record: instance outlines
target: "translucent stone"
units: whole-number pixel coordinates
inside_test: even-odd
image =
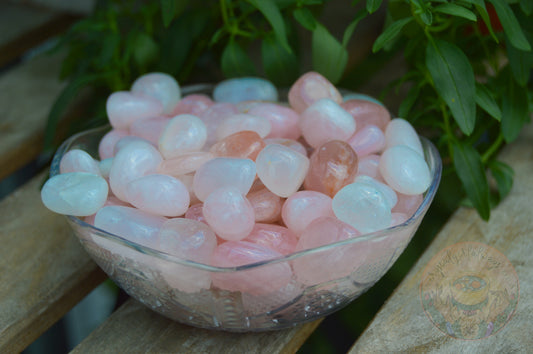
[[[171,119],[167,117],[154,117],[156,118],[142,119],[134,122],[130,127],[130,132],[132,135],[140,137],[149,141],[156,146],[160,137],[164,129],[170,121]]]
[[[163,131],[159,139],[158,144],[159,150],[165,159],[169,159],[174,158],[184,153],[200,150],[205,144],[207,137],[207,129],[203,121],[194,115],[187,114],[183,114],[172,118]]]
[[[387,199],[380,190],[371,184],[360,182],[355,182],[344,187],[334,196],[332,205],[334,213],[338,219],[352,226],[362,233],[369,233],[386,228],[390,225],[391,217],[391,211]]]
[[[193,188],[196,195],[201,201],[205,201],[208,196],[214,191],[222,187],[233,187],[240,191],[241,195],[246,195],[249,191],[255,178],[256,172],[256,166],[254,162],[248,159],[228,158],[216,158],[207,162],[198,169],[194,177],[193,184]]]
[[[190,199],[190,204],[192,205],[197,203],[201,201],[197,198],[197,197],[194,192],[193,185],[194,177],[194,173],[190,173],[188,174],[181,175],[179,176],[175,176],[175,178],[179,179],[186,187],[189,193]]]
[[[285,227],[273,224],[257,223],[254,227],[252,231],[243,241],[247,241],[266,247],[282,254],[283,256],[294,252],[298,240],[296,236],[292,231]]]
[[[235,104],[240,114],[241,113],[248,113],[250,110],[251,109],[257,105],[264,103],[267,103],[263,101],[253,100],[247,100],[245,101],[241,101]]]
[[[145,139],[138,137],[130,135],[122,138],[117,141],[114,148],[113,156],[115,156],[121,149],[130,144],[133,143],[137,142],[146,143],[150,145],[155,147],[156,146],[149,141]]]
[[[185,214],[185,218],[198,221],[207,224],[207,223],[204,216],[203,215],[203,203],[196,203],[189,208]]]
[[[343,102],[341,106],[353,117],[356,122],[358,129],[360,129],[369,124],[375,125],[384,131],[387,125],[391,120],[390,112],[382,105],[365,99],[354,99]]]
[[[392,212],[401,213],[406,213],[409,217],[413,215],[423,202],[424,197],[422,194],[408,195],[400,193],[397,193],[398,202],[397,203],[392,210]]]
[[[239,131],[224,138],[210,147],[210,152],[216,156],[221,157],[225,157],[246,158],[255,161],[260,151],[264,148],[266,144],[256,131]]]
[[[217,127],[216,134],[217,140],[223,139],[235,133],[243,131],[253,131],[257,133],[261,138],[265,138],[269,134],[271,130],[271,125],[268,119],[243,113],[228,117]]]
[[[170,116],[175,116],[181,114],[191,114],[196,116],[200,116],[203,113],[210,107],[215,103],[212,100],[209,96],[201,94],[191,94],[182,98],[177,104],[174,109]]]
[[[101,140],[100,140],[98,149],[100,158],[102,160],[113,157],[114,155],[114,149],[116,144],[120,139],[129,135],[129,132],[126,130],[121,130],[113,129],[105,134]]]
[[[147,142],[138,141],[129,144],[120,150],[114,158],[109,175],[109,181],[111,189],[116,196],[122,200],[126,200],[126,187],[129,182],[146,175],[156,173],[158,166],[163,160],[157,149]]]
[[[271,223],[279,221],[281,217],[282,202],[281,198],[265,188],[250,193],[246,196],[253,208],[256,222],[267,223]]]
[[[356,176],[366,175],[375,179],[378,181],[383,181],[383,180],[379,171],[379,164],[380,156],[375,154],[371,154],[373,155],[369,155],[362,157],[359,161],[358,166],[358,170]]]
[[[207,138],[206,145],[210,146],[218,140],[216,134],[217,129],[220,124],[227,118],[234,115],[239,113],[238,109],[234,104],[228,103],[215,103],[205,111],[201,115],[199,118],[203,121],[207,129]]]
[[[128,129],[135,120],[160,116],[163,112],[163,106],[159,101],[151,97],[136,95],[126,91],[118,91],[111,94],[108,98],[106,104],[106,111],[111,125],[116,129]]]
[[[271,125],[271,130],[267,137],[270,138],[276,138],[297,139],[301,134],[299,123],[299,115],[293,109],[272,103],[258,103],[249,109],[248,113],[252,115],[262,117],[268,119]]]
[[[358,130],[347,142],[354,150],[360,158],[367,155],[379,153],[382,151],[385,145],[385,137],[381,129],[374,125],[369,124]]]
[[[300,117],[300,127],[304,138],[310,145],[316,148],[329,141],[334,140],[339,140],[346,141],[354,134],[356,127],[356,123],[350,114],[343,109],[335,102],[330,99],[321,99],[315,102],[302,113]]]
[[[333,197],[339,190],[352,181],[357,172],[358,164],[358,158],[351,146],[344,142],[337,140],[326,142],[311,155],[309,170],[304,182],[305,189],[317,191]]]
[[[59,214],[79,216],[87,216],[96,213],[104,204],[107,198],[108,192],[108,184],[101,176],[90,173],[82,172],[71,172],[57,175],[46,181],[41,191],[41,198],[44,205],[49,209]]]
[[[215,88],[213,92],[213,97],[216,102],[222,102],[237,103],[243,101],[253,100],[270,101],[278,101],[278,95],[276,87],[269,81],[261,78],[254,77],[242,77],[225,80],[219,83]]]
[[[131,207],[121,206],[105,206],[97,212],[95,219],[95,227],[106,231],[112,234],[120,236],[129,241],[134,242],[147,247],[157,249],[159,243],[157,239],[157,236],[161,227],[167,220],[165,217],[153,215]]]
[[[424,155],[423,149],[418,135],[415,130],[409,122],[403,119],[399,118],[394,118],[387,126],[385,132],[385,149],[395,146],[400,145],[404,145],[409,147],[420,154],[421,156],[425,156]]]
[[[357,176],[353,182],[359,182],[366,183],[372,185],[380,191],[386,199],[389,207],[392,210],[397,203],[398,199],[396,192],[386,184],[380,182],[371,177],[362,175],[364,176]]]
[[[234,187],[224,187],[217,189],[206,198],[202,209],[204,217],[208,224],[219,237],[229,241],[236,241],[241,240],[247,236],[252,230],[254,225],[254,213],[253,208],[250,203],[238,189]]]
[[[301,113],[316,101],[325,98],[330,99],[339,104],[342,102],[342,97],[338,90],[323,76],[315,72],[308,72],[300,77],[292,86],[288,95],[289,104],[296,112]]]
[[[299,189],[306,175],[309,168],[309,159],[305,156],[285,146],[273,144],[265,147],[259,154],[256,160],[257,173],[262,182],[270,191],[279,196],[284,197],[288,197]]]
[[[300,153],[305,156],[309,156],[307,154],[307,149],[299,142],[297,140],[281,138],[266,138],[268,139],[263,139],[266,144],[266,145],[277,144],[285,146],[295,151]]]
[[[153,98],[161,102],[164,114],[170,114],[180,99],[181,97],[181,93],[179,85],[173,77],[167,74],[155,72],[143,75],[136,79],[132,85],[131,90],[133,93],[142,94]]]
[[[130,207],[132,206],[128,203],[123,201],[108,193],[108,196],[106,201],[103,206],[103,207],[108,206],[126,206]],[[84,221],[94,226],[94,222],[96,214],[97,213],[84,217]]]
[[[391,222],[390,227],[396,226],[402,224],[409,219],[410,216],[408,214],[397,212],[393,212],[391,215]]]
[[[190,199],[187,187],[179,180],[168,175],[156,174],[151,174],[131,181],[126,187],[126,200],[137,208],[146,212],[158,215],[173,217],[183,215],[189,207]]]
[[[413,195],[420,194],[426,191],[431,183],[431,177],[428,165],[422,156],[416,151],[405,145],[396,145],[385,150],[380,159],[379,168],[381,174],[388,185],[398,192],[409,195]]]
[[[334,217],[332,206],[332,198],[322,193],[314,191],[299,191],[290,196],[283,205],[282,210],[282,217],[284,224],[298,236],[302,233],[309,224],[319,217]]]
[[[384,106],[383,103],[371,96],[365,94],[359,93],[350,93],[343,95],[343,101],[345,102],[351,100],[364,100],[368,101]]]
[[[114,159],[112,156],[111,158],[107,158],[102,160],[98,163],[100,174],[101,175],[106,179],[110,178],[109,177],[109,173]]]
[[[221,289],[232,291],[238,291],[258,295],[272,292],[282,288],[289,283],[292,275],[291,269],[288,263],[284,262],[258,266],[248,270],[243,270],[228,272],[213,272],[212,277],[213,285]],[[212,265],[219,267],[235,267],[253,263],[262,262],[277,258],[282,257],[282,254],[266,247],[249,242],[243,241],[227,242],[221,244],[216,248],[212,258]]]
[[[93,159],[91,155],[84,151],[79,149],[74,149],[69,151],[61,158],[60,165],[60,173],[77,172],[85,172],[94,174],[101,175],[99,163]]]
[[[158,167],[158,173],[170,175],[176,177],[194,172],[200,168],[201,166],[215,157],[212,153],[208,152],[198,151],[193,152],[185,153],[171,159],[164,160]]]

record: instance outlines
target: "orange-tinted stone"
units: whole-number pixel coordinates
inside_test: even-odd
[[[216,156],[221,157],[226,157],[247,158],[255,161],[256,158],[260,151],[265,147],[265,143],[258,133],[251,131],[240,131],[224,138],[211,147],[210,152]]]

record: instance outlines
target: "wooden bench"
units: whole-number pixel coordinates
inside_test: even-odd
[[[501,158],[516,170],[515,184],[508,198],[494,211],[490,222],[484,223],[472,209],[459,208],[448,222],[352,348],[350,352],[433,351],[437,352],[466,351],[511,351],[526,352],[533,344],[533,320],[532,301],[528,296],[533,286],[533,248],[533,203],[533,125],[523,131],[519,140],[502,150]],[[9,353],[23,350],[105,279],[105,275],[88,256],[71,233],[63,217],[48,211],[40,202],[39,187],[46,174],[44,170],[0,201],[0,353]],[[521,298],[515,314],[507,326],[491,337],[476,341],[464,341],[451,338],[438,330],[425,315],[418,294],[423,269],[433,256],[446,246],[463,241],[478,241],[494,247],[504,253],[515,267],[520,281]],[[197,329],[171,321],[149,310],[134,300],[128,300],[73,351],[78,353],[91,352],[229,352],[233,353],[295,352],[321,322],[316,321],[287,330],[261,333],[235,334]],[[0,181],[39,157],[45,119],[51,103],[63,86],[56,80],[61,58],[40,56],[29,61],[13,64],[0,75]],[[75,17],[55,11],[0,2],[0,67],[10,63],[41,40],[61,32]],[[11,33],[6,28],[9,19],[21,25]],[[40,40],[29,40],[31,33],[43,33]]]

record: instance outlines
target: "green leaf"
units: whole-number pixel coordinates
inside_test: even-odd
[[[340,80],[346,66],[348,59],[348,53],[338,40],[321,24],[318,23],[312,35],[312,57],[313,69],[326,77],[330,81],[335,84]]]
[[[368,12],[364,9],[360,9],[362,10],[359,10],[355,17],[347,27],[344,32],[342,43],[342,47],[346,48],[348,43],[354,32],[356,27],[360,21],[368,15]]]
[[[298,78],[299,72],[299,68],[298,61],[295,55],[286,51],[273,36],[268,36],[267,38],[263,39],[261,49],[263,67],[268,79],[272,81],[277,86],[288,87]]]
[[[490,17],[486,9],[485,1],[483,0],[463,0],[465,1],[474,4],[477,11],[480,15],[482,17],[483,21],[487,27],[489,32],[491,36],[495,41],[497,43],[499,43],[499,40],[493,30]]]
[[[277,38],[281,45],[289,52],[293,51],[292,50],[288,42],[284,21],[281,13],[275,2],[271,0],[249,0],[249,2],[261,12],[265,17],[272,27]]]
[[[521,8],[525,15],[530,16],[533,12],[533,1],[529,0],[521,0],[520,5]]]
[[[507,143],[514,141],[518,136],[523,126],[528,118],[528,102],[527,91],[523,88],[519,86],[510,78],[510,82],[503,95],[501,128],[503,137]]]
[[[394,22],[384,30],[374,43],[372,50],[374,53],[380,50],[384,46],[388,43],[395,39],[400,33],[400,32],[404,26],[413,20],[413,17],[409,17],[398,20]]]
[[[307,8],[305,7],[301,7],[303,8],[298,8],[293,11],[293,16],[296,20],[298,22],[305,28],[309,30],[310,31],[314,31],[316,27],[316,20],[313,15],[311,11]]]
[[[501,23],[505,33],[510,40],[511,44],[518,49],[522,50],[527,51],[531,50],[531,47],[520,27],[519,23],[512,10],[505,0],[489,0],[494,6],[496,12]]]
[[[474,148],[469,145],[458,143],[453,143],[453,155],[454,165],[458,176],[462,183],[468,197],[478,212],[482,219],[487,220],[490,218],[490,212],[489,189],[484,167],[480,155]]]
[[[485,111],[494,118],[500,122],[502,118],[502,114],[500,109],[490,90],[486,86],[482,84],[476,84],[476,95],[475,100],[478,105]]]
[[[419,96],[421,88],[419,85],[413,85],[409,91],[406,97],[402,102],[400,105],[398,113],[399,118],[400,117],[404,117],[404,118],[408,117],[409,112]]]
[[[508,44],[507,49],[508,57],[512,73],[516,81],[520,86],[525,87],[529,80],[530,75],[533,64],[533,52],[520,50]],[[509,43],[510,39],[506,36],[506,43]]]
[[[168,27],[174,18],[176,11],[176,1],[174,0],[161,0],[161,11],[162,15],[163,23],[165,27]]]
[[[154,63],[159,57],[159,47],[152,37],[143,32],[139,32],[134,41],[135,44],[133,52],[133,57],[136,64],[140,71],[142,72],[146,70],[150,64]]]
[[[231,39],[225,48],[222,54],[221,61],[221,65],[223,73],[227,77],[256,76],[256,71],[253,63],[247,54],[241,46],[233,39]]]
[[[426,50],[426,65],[434,82],[435,88],[439,95],[446,103],[450,109],[455,120],[464,134],[470,135],[474,129],[475,123],[476,111],[475,98],[476,94],[474,73],[469,60],[463,52],[456,45],[440,40],[435,40],[434,43],[428,43]]]
[[[380,5],[381,7],[382,0],[366,0],[366,11],[367,9],[368,13],[372,13],[379,9]]]
[[[475,22],[477,19],[476,15],[471,11],[461,6],[451,3],[446,3],[436,7],[433,11],[436,12],[463,18]]]
[[[506,197],[511,190],[513,185],[514,173],[513,169],[508,165],[502,162],[494,160],[490,162],[488,166],[490,170],[492,175],[496,181],[499,197],[500,195],[500,200]]]

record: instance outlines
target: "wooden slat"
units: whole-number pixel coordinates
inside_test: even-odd
[[[232,333],[206,330],[183,325],[165,318],[133,300],[128,300],[125,304],[78,346],[72,352],[74,353],[203,353],[294,353],[314,330],[321,321],[316,321],[285,330],[255,333]]]
[[[441,352],[446,353],[483,352],[530,352],[533,345],[533,299],[530,295],[533,291],[533,190],[533,125],[529,125],[522,133],[518,140],[505,148],[500,155],[501,160],[512,166],[515,171],[515,179],[513,188],[510,194],[493,212],[489,222],[482,221],[474,210],[462,208],[456,212],[378,314],[353,347],[350,353],[371,352]],[[515,268],[518,275],[520,287],[520,298],[514,314],[506,326],[496,333],[487,338],[476,340],[462,340],[449,337],[436,328],[425,314],[419,296],[419,288],[425,267],[433,256],[446,247],[463,241],[475,241],[494,247],[505,255]]]
[[[45,175],[41,174],[0,202],[0,279],[0,353],[18,352],[30,344],[103,280],[105,275],[88,256],[70,230],[64,217],[53,213],[45,208],[40,201],[39,187]]]

